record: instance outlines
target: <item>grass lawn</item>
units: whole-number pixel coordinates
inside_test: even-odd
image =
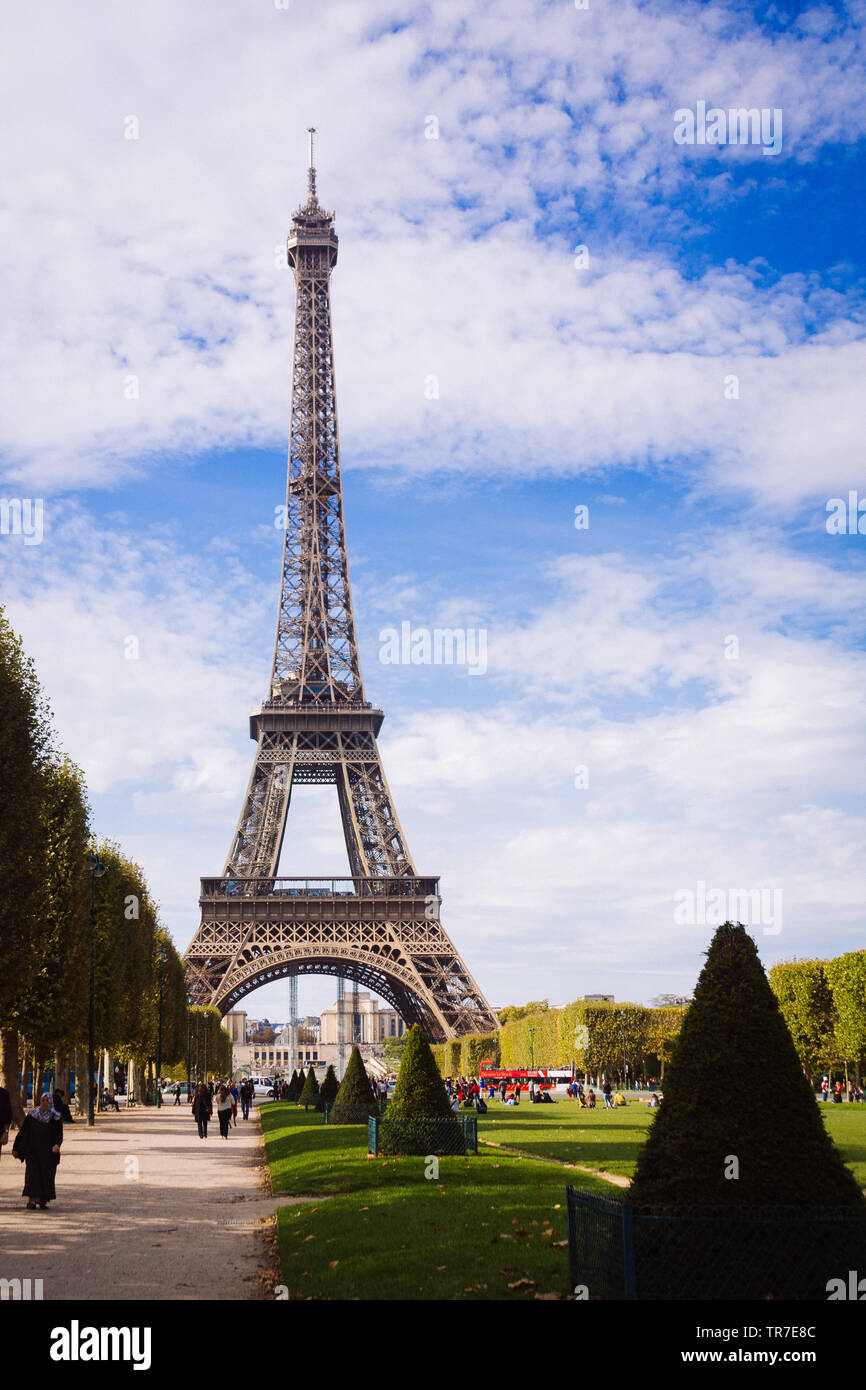
[[[366,1126],[324,1126],[320,1117],[285,1104],[265,1104],[261,1115],[274,1192],[321,1197],[323,1201],[279,1209],[278,1236],[284,1278],[290,1298],[464,1300],[534,1299],[536,1294],[567,1295],[568,1271],[565,1187],[570,1177],[580,1177],[580,1186],[613,1196],[611,1185],[587,1175],[570,1175],[557,1165],[507,1156],[489,1148],[467,1158],[440,1157],[438,1181],[426,1179],[424,1157],[366,1158]]]
[[[424,1157],[366,1158],[366,1126],[324,1126],[319,1116],[285,1104],[262,1105],[262,1121],[274,1192],[323,1199],[278,1211],[278,1234],[283,1274],[290,1298],[479,1300],[532,1299],[538,1294],[568,1294],[565,1189],[567,1182],[609,1196],[622,1195],[618,1189],[591,1174],[569,1171],[547,1159],[583,1164],[613,1174],[630,1176],[655,1112],[636,1102],[612,1112],[579,1110],[565,1098],[553,1108],[523,1105],[517,1110],[492,1101],[487,1117],[479,1117],[479,1138],[521,1149],[533,1158],[518,1157],[481,1145],[478,1156],[439,1158],[439,1181],[426,1179]],[[824,1123],[862,1187],[866,1185],[866,1106],[820,1106]]]
[[[479,1138],[511,1146],[532,1154],[589,1166],[599,1171],[632,1177],[639,1151],[655,1114],[645,1103],[633,1102],[612,1111],[582,1110],[566,1098],[551,1106],[532,1106],[522,1102],[518,1108],[503,1106],[499,1101],[489,1102],[489,1115],[479,1118]],[[866,1105],[837,1105],[818,1103],[827,1129],[861,1187],[866,1188]],[[582,1182],[583,1175],[574,1175],[574,1186]]]
[[[634,1103],[607,1112],[600,1106],[593,1110],[581,1109],[573,1102],[564,1097],[551,1106],[532,1105],[522,1101],[519,1107],[508,1107],[497,1101],[488,1101],[488,1115],[479,1118],[478,1138],[514,1147],[531,1154],[589,1166],[601,1172],[630,1177],[655,1113],[646,1104]],[[577,1185],[585,1175],[578,1174],[569,1180]]]

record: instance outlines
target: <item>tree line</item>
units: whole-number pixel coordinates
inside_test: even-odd
[[[813,959],[782,962],[770,968],[769,979],[807,1077],[813,1084],[819,1074],[844,1071],[847,1085],[850,1067],[854,1069],[856,1084],[861,1085],[863,1063],[866,1058],[866,949],[845,953],[829,960]]]
[[[190,1033],[207,1029],[209,1069],[225,1075],[231,1069],[231,1041],[215,1009],[190,1009],[184,965],[159,917],[142,871],[112,839],[95,840],[82,770],[57,746],[50,708],[31,661],[0,607],[0,960],[0,1072],[18,1117],[26,1100],[27,1073],[31,1070],[36,1085],[45,1070],[54,1072],[56,1084],[69,1093],[69,1072],[85,1077],[89,1018],[91,946],[95,942],[95,1033],[97,1048],[111,1086],[115,1061],[131,1070],[140,1095],[151,1081],[159,1046],[161,996],[163,1066],[186,1060]],[[101,873],[93,877],[87,856],[95,856]],[[79,1104],[87,1100],[84,1086],[78,1086]]]

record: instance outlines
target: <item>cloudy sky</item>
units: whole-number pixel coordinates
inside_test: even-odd
[[[341,251],[331,287],[350,561],[368,696],[387,711],[379,746],[418,871],[442,876],[443,923],[492,1004],[605,992],[636,1000],[692,989],[721,894],[751,893],[751,920],[764,960],[832,954],[864,944],[864,534],[829,535],[827,501],[863,494],[864,264],[864,6],[548,0],[349,1],[199,0],[138,6],[46,0],[9,18],[0,62],[10,133],[2,148],[0,499],[43,500],[42,543],[0,533],[0,599],[36,661],[64,747],[85,769],[98,833],[114,836],[143,867],[179,948],[195,931],[199,877],[221,871],[250,769],[247,713],[264,694],[272,649],[282,539],[273,517],[284,496],[294,286],[280,250],[305,186],[306,126],[316,125],[320,200],[335,211]],[[280,869],[292,875],[346,870],[333,788],[296,792]],[[383,663],[380,632],[406,623],[486,632],[487,670]],[[782,146],[677,143],[675,112],[699,107],[773,112]],[[283,1018],[286,992],[274,986],[249,998],[250,1012]],[[301,983],[302,1014],[329,1004],[334,986],[321,979]]]

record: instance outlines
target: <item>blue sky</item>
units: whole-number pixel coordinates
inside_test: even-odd
[[[349,554],[367,691],[387,711],[380,747],[418,869],[442,875],[444,925],[493,1004],[602,991],[641,1000],[692,986],[711,927],[674,922],[674,895],[703,881],[727,891],[781,889],[783,924],[753,924],[764,961],[863,946],[863,537],[826,534],[826,500],[866,486],[862,453],[864,176],[863,5],[778,7],[537,3],[328,3],[321,16],[224,2],[178,8],[159,1],[140,13],[97,3],[75,18],[55,2],[15,18],[3,77],[20,122],[3,157],[11,259],[3,268],[2,367],[10,398],[0,426],[0,496],[44,498],[43,544],[0,535],[0,598],[36,659],[64,745],[86,770],[96,825],[141,862],[179,947],[195,930],[197,877],[220,870],[249,773],[248,711],[265,690],[273,639],[281,541],[272,519],[284,493],[293,289],[276,253],[304,191],[305,126],[318,126],[319,198],[336,212],[341,254],[332,285]],[[675,145],[674,111],[697,104],[783,109],[783,150]],[[488,672],[381,663],[379,632],[402,623],[486,630]],[[287,872],[339,872],[345,864],[333,797],[297,793],[284,852]],[[330,1003],[330,984],[303,981],[302,1013]],[[286,1002],[270,988],[250,998],[251,1011],[281,1017]],[[575,506],[589,506],[589,529],[574,528]],[[126,636],[139,638],[138,660],[123,659]]]

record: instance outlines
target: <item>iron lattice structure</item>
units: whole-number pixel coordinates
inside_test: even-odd
[[[311,148],[307,201],[294,215],[286,251],[297,289],[284,547],[276,640],[267,697],[249,719],[256,750],[250,782],[221,879],[202,879],[200,925],[185,955],[191,994],[227,1012],[256,987],[289,975],[330,974],[371,989],[389,1001],[408,1023],[420,1023],[433,1041],[497,1030],[499,1023],[440,924],[438,878],[418,876],[409,853],[383,769],[376,739],[385,715],[365,700],[350,587],[342,497],[329,282],[339,248],[332,215],[318,204]],[[305,783],[336,784],[351,877],[344,879],[280,879],[278,868],[293,786]]]

